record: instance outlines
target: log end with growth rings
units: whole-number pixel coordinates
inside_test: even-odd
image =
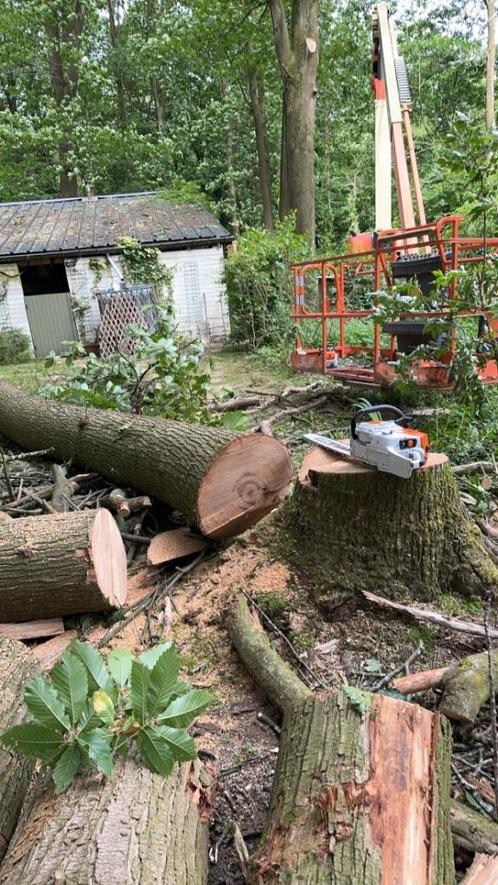
[[[90,548],[89,553],[94,572],[94,578],[101,592],[109,601],[109,607],[121,607],[125,604],[127,589],[127,562],[126,551],[117,525],[111,514],[105,508],[98,508],[90,533]]]
[[[241,533],[255,524],[285,499],[292,476],[292,465],[288,449],[276,439],[258,434],[250,434],[233,440],[221,450],[207,472],[200,486],[197,504],[200,528],[205,535],[214,539],[222,539]]]

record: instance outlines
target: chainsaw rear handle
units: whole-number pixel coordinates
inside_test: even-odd
[[[401,426],[406,419],[406,416],[396,407],[389,404],[381,404],[358,410],[353,416],[351,420],[351,439],[357,439],[358,435],[356,431],[357,424],[367,416],[376,413],[380,413],[381,417],[394,418],[395,422]]]

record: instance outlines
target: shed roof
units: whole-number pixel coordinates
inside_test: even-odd
[[[125,236],[130,236],[144,244],[166,249],[174,249],[231,242],[232,236],[209,211],[197,205],[168,203],[158,192],[141,193],[4,203],[0,203],[0,263],[17,258],[52,255],[88,255],[119,251],[119,242]]]

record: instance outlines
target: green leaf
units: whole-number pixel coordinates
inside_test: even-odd
[[[78,735],[84,735],[85,732],[101,726],[101,720],[95,713],[91,700],[89,699],[86,703],[78,723],[79,730]]]
[[[107,689],[109,681],[109,675],[102,656],[95,647],[88,643],[84,643],[78,640],[73,640],[70,646],[70,651],[86,666],[89,688],[92,691],[100,688]]]
[[[150,679],[148,705],[149,709],[149,714],[152,718],[158,715],[167,707],[175,688],[177,681],[177,675],[180,668],[180,660],[175,648],[171,645],[158,659],[152,670]]]
[[[65,746],[62,735],[42,725],[35,723],[28,723],[14,726],[0,736],[1,743],[22,754],[39,759],[45,763],[50,763]]]
[[[149,669],[153,669],[153,668],[161,656],[172,647],[172,642],[167,642],[163,643],[159,643],[141,654],[138,660]]]
[[[24,700],[29,711],[35,720],[42,724],[58,731],[66,730],[70,728],[70,723],[62,703],[53,687],[39,677],[35,677],[26,687],[24,694]]]
[[[146,725],[137,735],[136,741],[141,755],[146,765],[154,771],[159,773],[165,776],[169,774],[173,768],[174,760],[168,745],[161,736],[157,734],[157,729]]]
[[[139,661],[133,659],[131,670],[131,689],[130,693],[132,712],[134,717],[141,725],[146,721],[148,711],[147,698],[148,691],[151,673],[149,669]]]
[[[124,686],[130,678],[133,655],[126,648],[116,648],[107,656],[107,663],[112,677],[119,686]]]
[[[206,707],[213,697],[207,690],[197,689],[189,692],[175,699],[158,718],[161,724],[167,724],[175,728],[180,728],[188,726]]]
[[[51,672],[52,683],[69,714],[72,725],[77,723],[86,704],[88,692],[88,682],[86,670],[81,661],[66,649],[62,658],[54,667]]]
[[[162,739],[168,746],[175,760],[182,761],[194,760],[197,756],[197,751],[193,738],[184,731],[164,725],[147,726],[157,737]]]
[[[84,747],[90,758],[101,773],[110,776],[113,768],[112,752],[111,748],[112,734],[104,728],[97,728],[79,735],[77,740]]]
[[[65,791],[72,782],[81,764],[81,754],[77,745],[74,744],[67,747],[63,752],[53,770],[52,775],[53,780],[56,786],[56,792],[59,794]]]
[[[98,690],[92,694],[92,705],[96,716],[106,724],[111,726],[114,722],[115,710],[112,700],[108,694],[102,690]]]

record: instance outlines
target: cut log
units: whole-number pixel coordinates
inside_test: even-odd
[[[280,538],[277,542],[281,553],[304,572],[317,602],[330,611],[367,590],[393,598],[414,597],[422,601],[432,601],[445,592],[461,593],[467,596],[484,593],[498,586],[498,570],[484,543],[480,532],[468,515],[460,500],[456,480],[444,455],[430,455],[425,466],[415,471],[408,481],[363,465],[346,461],[336,454],[315,448],[305,456],[292,497],[283,510]]]
[[[416,705],[348,688],[335,693],[312,694],[298,679],[284,661],[275,662],[266,637],[251,618],[244,600],[238,600],[229,627],[231,638],[250,672],[262,683],[271,700],[283,706],[284,715],[279,756],[273,784],[269,816],[260,844],[251,862],[249,881],[257,885],[266,881],[283,885],[369,882],[388,885],[449,885],[454,881],[453,856],[449,817],[449,795],[451,738],[448,724],[442,717]]]
[[[450,670],[444,680],[444,688],[439,710],[449,718],[465,725],[469,725],[474,722],[482,706],[489,700],[491,693],[491,686],[489,676],[489,661],[487,651],[466,657]],[[495,674],[498,673],[498,648],[491,652]]]
[[[495,885],[498,881],[498,856],[491,856],[483,854],[477,854],[471,867],[462,881],[461,885]]]
[[[73,629],[66,631],[62,634],[37,645],[32,648],[31,652],[40,670],[50,670],[62,655],[65,650],[70,644],[72,640],[78,637],[78,631]]]
[[[126,597],[126,555],[119,531],[110,513],[103,509],[95,511],[76,511],[72,513],[22,518],[0,526],[0,621],[16,622],[86,612],[109,610],[123,605]]]
[[[0,409],[2,433],[21,446],[32,447],[34,443],[53,448],[56,457],[87,465],[114,481],[118,480],[140,489],[181,512],[208,537],[224,538],[244,531],[273,509],[285,498],[292,475],[290,456],[285,446],[277,440],[257,434],[238,436],[223,429],[160,419],[76,407],[28,395],[6,383],[0,383]]]
[[[192,534],[187,530],[183,528],[160,533],[153,538],[148,548],[147,555],[147,560],[150,565],[156,565],[168,563],[189,555],[200,552],[206,548],[206,541]]]
[[[450,814],[452,834],[455,846],[462,848],[474,853],[498,854],[498,824],[461,802],[450,800]]]
[[[0,634],[18,640],[25,640],[55,636],[64,633],[64,623],[62,618],[52,618],[48,619],[16,623],[0,623]]]
[[[412,694],[425,691],[440,685],[449,671],[449,667],[438,668],[438,669],[423,671],[416,673],[411,673],[393,680],[393,687],[402,694]]]
[[[20,643],[0,635],[0,733],[21,722],[25,714],[23,695],[25,685],[35,675],[36,667],[29,651]],[[0,746],[0,859],[4,856],[6,849],[15,827],[25,793],[29,785],[33,769],[33,761],[23,757],[14,756],[5,748]]]
[[[208,869],[208,821],[213,781],[212,775],[198,762],[175,769],[169,777],[154,774],[132,759],[117,761],[112,777],[104,780],[96,774],[79,775],[65,795],[56,796],[52,785],[44,777],[25,806],[14,837],[0,870],[0,882],[9,885],[45,885],[52,882],[65,882],[74,885],[158,885],[206,885]]]

